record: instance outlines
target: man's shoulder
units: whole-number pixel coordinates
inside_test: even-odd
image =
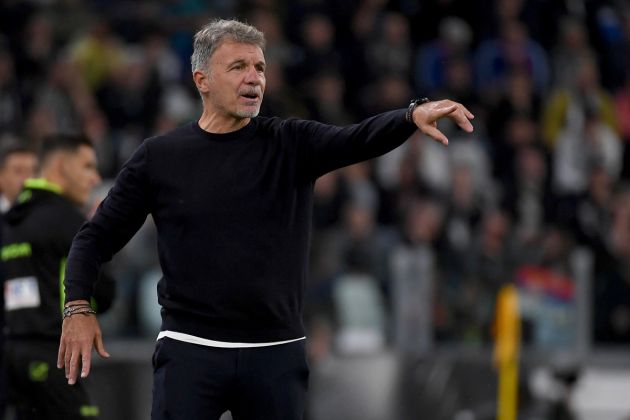
[[[196,135],[192,127],[195,122],[190,122],[179,126],[166,132],[148,138],[144,141],[145,145],[150,147],[155,146],[168,145],[170,146],[179,142],[183,139],[192,138]]]
[[[312,124],[317,124],[317,122],[293,117],[285,118],[260,116],[262,117],[257,117],[258,131],[261,132],[267,132],[277,136],[284,133],[290,135],[301,129],[307,129]]]
[[[30,211],[23,216],[24,228],[31,229],[42,234],[46,232],[46,236],[56,237],[66,232],[70,235],[74,235],[80,226],[84,223],[86,219],[84,215],[77,206],[65,197],[51,193],[46,195],[45,199],[35,200]]]

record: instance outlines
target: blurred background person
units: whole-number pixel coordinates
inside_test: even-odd
[[[40,155],[41,165],[38,178],[27,179],[14,207],[6,214],[2,247],[2,259],[6,278],[4,292],[7,329],[6,365],[11,403],[15,405],[19,419],[78,419],[98,417],[98,407],[92,404],[83,385],[68,388],[63,372],[56,368],[57,343],[60,335],[63,304],[63,277],[65,263],[73,237],[86,218],[80,209],[88,203],[92,189],[100,182],[94,149],[90,141],[85,137],[72,135],[58,135],[44,139]],[[111,281],[101,280],[96,288],[94,306],[100,313],[107,310],[113,298],[114,289]]]
[[[8,142],[0,146],[0,213],[6,213],[16,200],[22,188],[24,182],[27,178],[31,178],[35,174],[37,163],[37,159],[36,155],[31,149],[16,142]]]

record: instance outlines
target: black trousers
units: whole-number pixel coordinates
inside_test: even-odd
[[[18,420],[75,420],[97,419],[99,412],[98,407],[92,404],[83,384],[80,380],[73,386],[68,385],[64,370],[56,367],[58,347],[58,340],[11,340],[6,341],[6,349],[5,360],[6,364],[9,396],[9,403],[15,405]]]
[[[298,420],[303,419],[309,372],[305,351],[305,340],[273,346],[255,348],[229,349],[201,346],[167,338],[158,340],[153,358],[154,377],[153,390],[152,420],[218,420],[225,411],[229,410],[234,420]]]

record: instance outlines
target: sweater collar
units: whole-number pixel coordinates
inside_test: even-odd
[[[250,122],[245,126],[237,130],[231,132],[225,133],[211,133],[204,130],[200,127],[198,121],[193,121],[191,124],[193,130],[205,138],[209,140],[218,141],[226,141],[242,139],[246,139],[250,138],[250,134],[255,130],[257,123],[257,118],[251,118]]]

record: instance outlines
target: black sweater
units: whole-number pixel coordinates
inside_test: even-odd
[[[310,121],[257,117],[241,130],[224,134],[213,134],[203,131],[195,121],[166,134],[146,140],[124,166],[113,187],[93,218],[84,225],[74,240],[67,264],[66,281],[66,300],[87,299],[92,295],[92,284],[102,263],[109,260],[135,233],[150,213],[153,217],[158,230],[158,250],[163,276],[158,285],[159,302],[162,307],[163,329],[190,334],[209,339],[232,342],[267,342],[297,338],[305,335],[302,321],[303,291],[306,277],[311,225],[313,186],[318,177],[332,170],[381,155],[402,144],[416,129],[404,120],[404,109],[375,116],[357,124],[341,128]]]

